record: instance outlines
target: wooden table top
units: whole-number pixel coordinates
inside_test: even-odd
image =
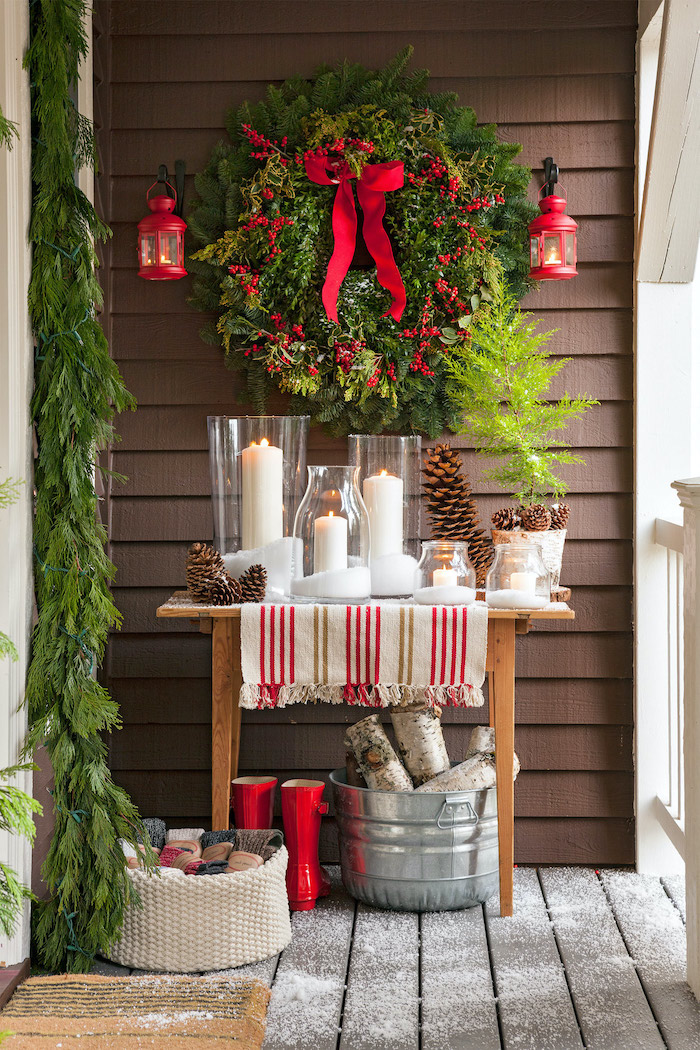
[[[241,605],[225,606],[216,606],[193,602],[188,590],[174,592],[168,601],[157,609],[157,618],[196,618],[203,619],[216,618],[241,618]],[[574,610],[564,603],[552,603],[543,609],[530,610],[488,609],[489,620],[572,620],[576,617]]]

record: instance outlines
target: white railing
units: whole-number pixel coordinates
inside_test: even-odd
[[[665,768],[663,777],[664,791],[655,798],[655,812],[661,826],[681,856],[685,859],[685,796],[683,740],[684,712],[684,623],[683,615],[684,587],[683,549],[684,537],[682,525],[656,518],[654,537],[655,543],[666,550],[666,606],[658,611],[661,628],[659,642],[661,650],[660,657],[665,667],[666,693],[664,698],[667,730]],[[663,754],[658,757],[663,762]]]

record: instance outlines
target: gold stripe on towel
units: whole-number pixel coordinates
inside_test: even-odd
[[[322,676],[321,680],[323,684],[328,684],[328,606],[323,606],[323,641],[322,664]]]
[[[404,660],[405,640],[404,636],[405,630],[405,608],[401,606],[399,613],[399,659],[397,684],[403,684],[404,680]]]
[[[314,682],[319,682],[319,606],[314,605],[313,626],[314,656]]]
[[[414,616],[415,610],[412,605],[408,610],[409,627],[408,632],[408,664],[406,680],[407,684],[413,684],[413,656],[414,634]]]

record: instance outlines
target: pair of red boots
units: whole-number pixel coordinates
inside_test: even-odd
[[[322,801],[324,786],[322,781],[294,779],[283,783],[281,787],[283,824],[289,858],[286,881],[290,906],[293,911],[304,911],[314,909],[317,898],[328,895],[330,888],[330,879],[320,865],[318,852],[321,817],[328,812],[328,804]],[[236,828],[262,829],[272,827],[274,796],[278,778],[268,777],[241,777],[232,781],[232,804]]]

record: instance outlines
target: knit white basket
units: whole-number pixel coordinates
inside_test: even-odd
[[[228,875],[192,876],[150,876],[140,870],[128,870],[142,905],[132,904],[127,908],[120,940],[113,945],[109,955],[111,960],[122,965],[147,970],[187,973],[230,968],[262,960],[280,952],[291,941],[291,926],[285,879],[288,860],[287,850],[282,846],[263,866]]]

